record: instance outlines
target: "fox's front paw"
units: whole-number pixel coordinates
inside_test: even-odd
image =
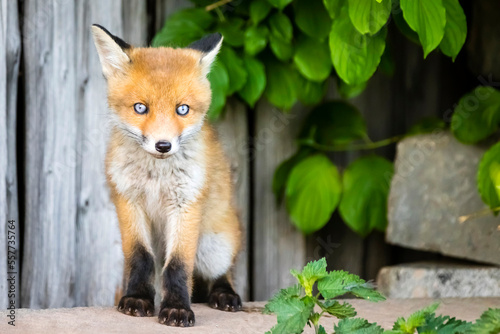
[[[190,327],[194,326],[195,320],[194,312],[190,309],[170,307],[166,307],[161,309],[158,317],[160,323],[168,326],[185,327]]]
[[[118,306],[118,310],[123,313],[128,315],[141,317],[148,316],[154,316],[154,301],[152,300],[130,296],[125,296],[121,298]]]
[[[209,306],[213,308],[226,311],[235,312],[241,310],[242,305],[240,296],[232,291],[223,291],[225,290],[219,291],[215,290],[210,294],[209,299]]]

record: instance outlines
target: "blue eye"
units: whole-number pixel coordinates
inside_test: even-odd
[[[134,111],[138,114],[144,114],[148,112],[148,110],[147,106],[141,103],[135,103],[134,106]]]
[[[189,110],[189,106],[184,104],[182,105],[178,106],[176,111],[178,115],[184,116],[188,114]]]

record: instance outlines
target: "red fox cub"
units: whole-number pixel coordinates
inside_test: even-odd
[[[94,25],[91,30],[108,87],[108,102],[111,109],[111,132],[106,159],[106,175],[119,220],[125,263],[126,290],[118,305],[118,310],[131,316],[154,316],[155,268],[161,268],[162,299],[159,314],[159,322],[166,325],[186,327],[194,325],[195,317],[190,306],[192,293],[208,292],[204,297],[212,308],[234,312],[241,308],[241,300],[232,287],[230,272],[240,247],[240,226],[232,200],[233,193],[229,165],[214,131],[204,120],[211,101],[211,90],[207,75],[222,43],[221,34],[211,34],[185,48],[134,48],[99,25]],[[193,281],[206,283],[202,290]]]

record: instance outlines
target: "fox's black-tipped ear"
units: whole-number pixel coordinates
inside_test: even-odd
[[[112,35],[109,31],[100,25],[94,24],[92,27],[92,33],[102,67],[103,74],[107,78],[109,77],[118,71],[123,71],[126,64],[130,62],[130,59],[126,52],[127,50],[133,47],[116,36]]]
[[[202,52],[202,56],[200,60],[200,63],[202,67],[202,71],[205,76],[210,72],[210,68],[216,57],[221,47],[223,39],[222,35],[219,33],[214,33],[209,35],[189,45],[188,48],[194,49]]]

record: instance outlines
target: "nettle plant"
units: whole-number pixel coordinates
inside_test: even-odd
[[[208,0],[191,0],[196,7],[181,10],[170,16],[153,40],[153,46],[186,46],[210,32],[220,32],[224,37],[223,47],[209,77],[213,92],[213,98],[208,117],[214,120],[221,116],[228,97],[237,96],[252,109],[263,96],[273,105],[287,112],[298,102],[313,107],[306,119],[298,140],[299,146],[296,154],[281,164],[275,173],[273,188],[279,203],[284,197],[291,220],[303,233],[311,233],[324,227],[337,207],[342,218],[349,227],[363,237],[374,229],[384,231],[387,225],[386,210],[389,186],[393,173],[393,163],[377,155],[364,156],[350,164],[341,175],[326,153],[336,151],[370,150],[394,143],[407,135],[428,132],[446,127],[444,121],[431,119],[415,126],[406,134],[374,142],[370,140],[365,122],[359,110],[344,100],[361,94],[377,68],[388,74],[393,73],[394,67],[386,42],[387,30],[397,27],[406,37],[422,46],[424,58],[435,49],[454,60],[465,42],[467,31],[466,18],[458,0],[222,0],[215,2]],[[452,129],[460,140],[469,135],[469,128],[488,125],[489,134],[497,128],[499,120],[489,106],[496,102],[497,92],[489,88],[477,88],[486,89],[492,94],[471,113],[466,96],[459,106],[466,106],[467,114],[460,124],[452,122]],[[485,160],[479,188],[486,202],[494,207],[500,205],[493,179],[500,183],[500,165],[494,162],[497,156],[492,152]],[[342,99],[325,102],[328,85],[334,81]],[[462,140],[473,143],[487,131],[480,130],[478,136]]]
[[[346,294],[350,294],[369,301],[378,302],[386,299],[369,284],[356,275],[341,270],[328,272],[325,258],[322,259],[308,263],[301,272],[293,270],[291,272],[298,282],[295,286],[280,290],[265,306],[264,313],[277,315],[277,324],[267,333],[278,334],[289,334],[302,333],[306,324],[314,328],[316,334],[333,333],[318,323],[326,313],[339,319],[338,323],[332,326],[335,334],[489,334],[498,334],[500,330],[500,309],[490,309],[484,312],[476,322],[472,323],[441,315],[435,315],[439,303],[433,304],[412,314],[407,318],[399,317],[391,330],[384,330],[378,325],[362,318],[354,318],[357,314],[353,306],[345,301],[341,302],[335,299]],[[315,286],[318,290],[317,294],[312,294]]]

